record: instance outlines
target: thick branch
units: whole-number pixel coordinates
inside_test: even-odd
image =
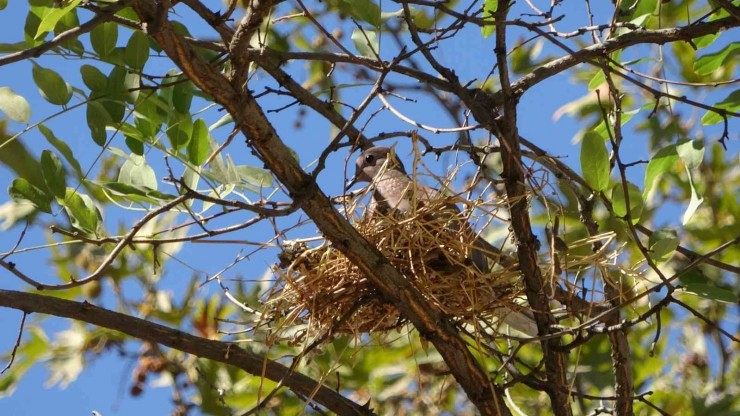
[[[503,177],[507,194],[507,199],[511,216],[511,224],[517,243],[517,251],[520,267],[523,277],[527,299],[533,310],[539,336],[546,336],[557,322],[550,311],[548,297],[545,290],[544,278],[538,263],[538,249],[539,243],[533,232],[530,220],[527,190],[525,185],[527,181],[526,169],[523,165],[517,125],[517,96],[511,85],[508,72],[506,34],[505,25],[499,25],[496,30],[496,55],[503,98],[503,115],[496,124],[501,142],[501,154],[503,162]],[[557,351],[561,341],[557,338],[543,339],[541,343],[544,356],[545,370],[548,383],[547,393],[550,399],[552,412],[558,416],[567,416],[572,415],[567,387],[566,367],[564,354]],[[511,4],[507,2],[499,2],[495,17],[496,21],[505,21],[507,12]]]
[[[604,56],[612,52],[631,46],[639,44],[663,44],[678,41],[686,41],[710,34],[716,34],[739,25],[739,21],[732,17],[728,17],[710,22],[682,27],[653,30],[635,30],[604,42],[590,46],[558,59],[553,60],[534,70],[529,74],[512,83],[512,89],[520,94],[542,81],[560,73],[579,64],[595,58]]]
[[[151,29],[150,33],[166,53],[182,70],[189,79],[231,114],[236,125],[248,139],[249,144],[290,193],[292,197],[315,222],[326,238],[364,273],[380,291],[385,296],[412,322],[422,335],[434,345],[445,360],[456,379],[482,414],[500,414],[509,411],[500,399],[500,392],[494,393],[490,379],[458,334],[454,325],[438,310],[433,308],[378,250],[358,233],[347,220],[338,213],[328,198],[319,188],[311,176],[304,172],[290,150],[280,138],[252,95],[245,89],[237,89],[218,69],[211,66],[193,51],[187,41],[175,33],[169,20],[157,21],[157,16],[163,15],[155,3],[142,0],[134,3],[134,8],[140,17]]]
[[[302,397],[308,398],[339,414],[354,415],[369,415],[374,414],[370,409],[353,402],[333,390],[302,374],[294,372],[288,368],[265,357],[251,353],[233,344],[197,337],[181,331],[144,320],[98,307],[87,302],[77,302],[35,294],[14,291],[0,290],[0,306],[21,310],[26,313],[34,312],[78,320],[102,327],[118,331],[142,340],[162,345],[203,358],[234,366],[258,377],[264,377],[288,387]]]

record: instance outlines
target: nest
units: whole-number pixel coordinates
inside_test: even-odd
[[[510,261],[507,265],[493,264],[487,272],[481,272],[472,260],[473,249],[482,250],[475,242],[478,236],[470,224],[470,211],[459,211],[446,196],[443,200],[418,204],[413,213],[402,216],[377,214],[357,221],[354,226],[370,242],[405,276],[426,299],[447,315],[464,322],[470,322],[483,318],[500,317],[502,308],[517,309],[515,299],[520,296],[523,290],[516,264]],[[304,325],[309,334],[344,333],[360,334],[385,332],[404,325],[405,321],[396,307],[383,297],[366,276],[336,248],[325,242],[314,249],[299,245],[283,252],[280,266],[276,266],[277,282],[267,294],[266,303],[268,314],[272,319],[289,326]]]

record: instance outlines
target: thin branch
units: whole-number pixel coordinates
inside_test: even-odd
[[[130,4],[132,0],[122,0],[102,10],[94,17],[81,25],[65,31],[59,34],[52,39],[34,47],[0,57],[0,66],[2,66],[30,58],[37,57],[46,52],[56,47],[65,41],[76,38],[83,34],[89,32],[98,25],[112,19],[116,13]]]
[[[19,327],[17,338],[13,348],[10,355],[10,359],[7,365],[0,371],[0,375],[4,374],[7,370],[11,368],[14,361],[16,357],[17,351],[21,343],[23,331],[25,326],[25,322],[29,312],[23,311],[23,313]]]

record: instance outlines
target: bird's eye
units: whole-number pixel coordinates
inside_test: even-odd
[[[375,156],[373,155],[366,155],[365,158],[365,162],[369,164],[372,164],[375,160]]]

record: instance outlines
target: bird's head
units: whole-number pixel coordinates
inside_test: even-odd
[[[354,177],[347,182],[346,189],[360,182],[372,182],[375,177],[383,170],[388,171],[395,170],[405,173],[404,167],[401,161],[397,157],[393,148],[385,147],[373,147],[363,151],[360,156],[356,159],[356,169]]]

